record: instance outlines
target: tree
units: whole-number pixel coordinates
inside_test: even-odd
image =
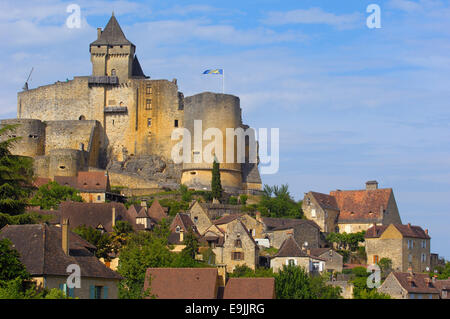
[[[351,270],[355,277],[351,282],[354,286],[353,293],[353,298],[358,299],[389,299],[391,296],[381,293],[377,292],[376,288],[369,288],[367,285],[367,279],[370,274],[365,267],[356,267]]]
[[[107,233],[103,233],[99,230],[86,225],[82,225],[72,230],[72,231],[77,234],[90,243],[98,247],[95,254],[97,258],[103,258],[107,260],[110,258],[109,255],[112,251],[112,246],[111,237]]]
[[[278,299],[337,299],[341,298],[341,287],[335,287],[326,284],[326,276],[311,277],[304,268],[292,265],[283,265],[283,269],[275,275],[276,295]]]
[[[24,279],[29,279],[30,276],[25,267],[20,260],[20,256],[18,251],[11,247],[13,245],[9,239],[0,240],[0,282],[10,281],[17,278]]]
[[[28,203],[28,199],[32,189],[33,165],[32,159],[27,157],[12,155],[9,149],[20,139],[17,137],[4,139],[0,144],[0,212],[9,214],[10,215],[17,215],[23,213]],[[0,137],[15,131],[16,126],[12,125],[5,125],[0,130]]]
[[[298,203],[292,198],[288,189],[288,185],[274,186],[272,187],[266,184],[263,189],[262,197],[257,207],[263,216],[279,218],[303,218],[303,212],[301,208],[301,203]]]
[[[212,173],[211,187],[213,198],[217,199],[221,199],[223,190],[221,185],[220,168],[219,163],[214,158]]]
[[[392,260],[388,258],[381,258],[379,262],[378,261],[378,265],[380,268],[383,278],[386,278],[392,270]]]
[[[52,181],[48,183],[39,187],[39,188],[31,200],[31,205],[35,206],[39,206],[43,209],[58,209],[60,203],[64,201],[70,201],[81,202],[83,201],[77,190],[71,187],[67,186],[62,186],[56,182]]]
[[[190,227],[185,237],[183,243],[185,246],[184,250],[187,254],[189,256],[193,259],[195,259],[195,256],[198,250],[199,245],[198,240],[193,231]]]

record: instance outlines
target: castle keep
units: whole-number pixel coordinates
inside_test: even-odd
[[[203,131],[210,127],[220,128],[224,137],[226,128],[248,128],[242,122],[240,103],[238,96],[205,92],[186,98],[178,89],[176,80],[154,80],[144,74],[136,55],[136,46],[127,39],[113,14],[104,30],[97,28],[97,39],[90,44],[92,75],[75,77],[65,82],[59,82],[18,93],[17,119],[3,120],[2,124],[19,124],[13,135],[23,137],[13,150],[15,154],[34,157],[35,175],[42,177],[75,176],[80,171],[107,170],[110,176],[111,184],[131,188],[152,188],[175,187],[181,183],[196,189],[210,189],[212,163],[175,164],[171,159],[172,147],[180,141],[170,139],[174,128],[193,128],[195,120],[203,120]],[[261,182],[257,164],[245,163],[222,163],[221,168],[222,187],[232,192],[261,190]]]

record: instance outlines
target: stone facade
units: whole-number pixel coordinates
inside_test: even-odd
[[[258,247],[243,224],[238,220],[234,220],[228,225],[224,243],[222,247],[216,247],[212,250],[216,256],[215,260],[217,264],[226,264],[226,268],[227,272],[233,272],[234,268],[237,266],[245,265],[254,270],[258,264],[259,255],[259,251]]]
[[[67,149],[85,152],[83,164],[73,157],[65,157],[67,161],[75,161],[65,173],[76,175],[76,171],[87,170],[91,167],[106,168],[112,173],[133,176],[129,179],[111,174],[111,182],[115,185],[133,188],[171,187],[175,188],[182,182],[191,188],[200,189],[210,188],[212,164],[202,160],[194,165],[173,164],[172,149],[180,141],[171,139],[173,130],[177,128],[193,129],[194,121],[199,120],[203,122],[202,136],[206,129],[214,127],[220,129],[225,137],[227,128],[243,128],[238,96],[212,93],[203,93],[187,98],[179,91],[176,80],[154,80],[144,75],[136,56],[136,46],[126,39],[116,19],[113,15],[104,30],[99,30],[96,40],[90,44],[92,75],[77,77],[73,79],[19,92],[17,103],[17,122],[21,125],[16,134],[26,137],[16,146],[15,153],[36,158],[36,176],[53,177],[51,151],[62,149]],[[222,184],[225,189],[238,193],[242,191],[257,191],[261,189],[261,182],[257,167],[235,162],[221,164]],[[158,156],[166,167],[172,167],[175,173],[166,173],[164,168],[153,180],[153,175],[141,171],[138,167],[134,170],[123,169],[131,157],[139,157]],[[141,186],[138,177],[153,182],[151,186]],[[248,142],[245,148],[248,154]]]

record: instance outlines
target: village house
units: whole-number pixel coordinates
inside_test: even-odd
[[[254,218],[248,214],[230,214],[226,215],[212,222],[215,225],[225,232],[226,232],[228,224],[232,221],[236,219],[240,220],[245,226],[254,239],[259,238],[264,238],[265,234],[264,231],[264,227],[263,223]]]
[[[7,225],[0,230],[0,239],[8,238],[12,243],[14,248],[19,252],[21,261],[38,285],[38,287],[50,289],[54,288],[62,290],[67,296],[83,299],[118,299],[118,283],[122,278],[121,276],[104,265],[94,255],[96,247],[69,231],[68,221],[64,220],[61,227],[51,226],[44,224],[16,225]],[[66,282],[70,273],[66,272],[67,266],[77,264],[81,270],[81,288],[68,288]]]
[[[434,285],[440,292],[440,298],[443,299],[450,299],[450,279],[442,280],[436,280],[435,278]]]
[[[301,248],[296,241],[293,236],[289,236],[283,243],[280,248],[278,252],[271,258],[270,265],[274,272],[278,272],[283,269],[283,265],[287,266],[292,265],[298,266],[304,268],[306,272],[313,274],[322,273],[325,269],[325,264],[326,260],[320,257],[316,257],[311,255],[306,251]]]
[[[125,198],[121,195],[111,192],[109,177],[108,173],[104,171],[81,171],[75,176],[54,176],[54,181],[63,186],[68,186],[78,190],[84,202],[91,203],[105,203],[107,200],[112,201],[124,202]]]
[[[217,236],[217,242],[211,248],[215,255],[215,264],[222,264],[226,265],[226,271],[232,273],[235,267],[245,265],[254,270],[258,266],[259,256],[259,250],[258,246],[243,223],[237,219],[235,219],[228,224],[226,233],[222,236]],[[206,240],[211,241],[211,238]]]
[[[341,190],[331,191],[329,195],[315,192],[309,192],[304,196],[302,208],[307,218],[316,222],[320,227],[322,232],[326,232],[355,233],[364,231],[371,227],[374,223],[378,225],[401,224],[401,220],[392,188],[378,188],[378,181],[368,181],[364,190]]]
[[[395,299],[440,299],[440,292],[438,288],[436,288],[434,279],[430,278],[428,274],[422,274],[410,272],[391,272],[383,283],[378,289],[378,292],[384,293],[389,295]]]
[[[170,226],[170,234],[168,240],[169,244],[175,247],[171,250],[174,252],[179,252],[185,248],[184,241],[185,235],[191,230],[198,239],[200,235],[197,231],[195,226],[190,218],[188,214],[182,213],[178,213],[174,218]]]
[[[334,249],[330,248],[313,248],[311,249],[310,250],[310,255],[316,257],[318,257],[325,260],[325,270],[332,273],[335,272],[342,272],[343,268],[343,256],[335,251]]]
[[[304,197],[302,204],[302,209],[307,219],[311,220],[318,224],[322,232],[326,233],[331,232],[336,232],[337,222],[338,224],[339,210],[335,197],[325,194],[309,191]]]
[[[268,238],[271,246],[279,249],[284,241],[289,237],[293,236],[297,243],[306,248],[319,248],[321,240],[320,227],[313,221],[302,219],[272,218],[263,217],[260,220],[264,226],[265,237]]]
[[[212,222],[223,216],[228,215],[236,214],[240,213],[240,206],[236,205],[229,205],[210,203],[202,203],[198,201],[194,201],[190,206],[189,210],[189,214],[192,220],[196,226],[200,234],[203,235],[208,228],[214,223]]]
[[[425,272],[430,270],[430,237],[427,230],[424,231],[420,226],[393,224],[380,226],[375,225],[368,229],[365,235],[365,244],[368,264],[376,264],[383,258],[389,258],[392,262],[392,269],[395,271],[407,271],[411,269],[416,272]]]

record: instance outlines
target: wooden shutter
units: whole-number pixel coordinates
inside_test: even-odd
[[[95,299],[95,287],[94,285],[90,285],[90,299]]]
[[[105,286],[103,288],[103,299],[108,299],[108,288],[109,287]]]

